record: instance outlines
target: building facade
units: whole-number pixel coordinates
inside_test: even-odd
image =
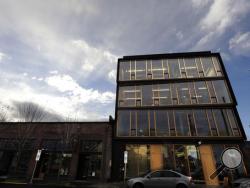
[[[46,122],[20,123],[0,123],[0,176],[15,177],[30,179],[32,175],[35,165],[35,160],[38,149],[42,150],[40,158],[37,164],[34,176],[34,180],[88,180],[90,179],[106,181],[110,178],[111,170],[111,157],[112,121],[108,122],[54,122],[50,123]]]
[[[164,54],[148,55],[126,56],[118,60],[116,108],[115,115],[116,119],[113,131],[113,146],[112,161],[112,177],[117,180],[123,177],[124,170],[123,155],[124,151],[128,151],[128,159],[126,177],[132,177],[144,173],[149,170],[166,169],[172,169],[193,177],[196,182],[203,182],[209,185],[217,185],[227,174],[226,170],[214,179],[210,179],[210,176],[221,163],[220,159],[222,151],[227,147],[238,147],[246,138],[236,107],[237,103],[221,58],[219,53],[203,52],[186,53]],[[246,172],[244,164],[239,169],[235,170],[234,176],[245,174]]]

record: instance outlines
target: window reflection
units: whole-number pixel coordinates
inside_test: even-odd
[[[190,94],[189,92],[188,83],[180,83],[175,85],[177,85],[178,96],[179,100],[179,104],[190,104]]]
[[[240,131],[234,114],[231,109],[199,109],[195,110],[119,110],[117,120],[117,132],[118,136],[157,136],[161,137],[168,136],[241,136]]]
[[[155,122],[156,120],[157,130],[157,136],[168,136],[169,134],[169,126],[168,115],[167,111],[159,110],[161,111],[157,111],[156,114],[156,118]]]
[[[137,111],[137,135],[140,136],[149,136],[148,118],[148,116],[147,111],[140,110],[142,111]]]
[[[195,82],[196,94],[197,94],[196,97],[198,100],[198,102],[202,104],[203,103],[210,103],[210,99],[206,83],[203,81],[198,81],[200,82]]]
[[[178,59],[169,59],[168,63],[169,67],[170,74],[170,78],[180,78],[181,76],[180,72]]]
[[[213,64],[212,59],[211,57],[207,57],[205,58],[201,58],[202,63],[204,71],[204,75],[207,77],[211,77],[216,76],[216,74],[215,69]]]
[[[184,58],[185,65],[185,69],[187,73],[187,77],[191,78],[194,77],[198,77],[198,71],[195,60],[194,58],[186,58],[185,60]]]
[[[218,102],[221,103],[230,103],[231,101],[229,95],[228,89],[226,87],[224,80],[215,80],[217,81],[213,81],[213,83],[216,93]]]
[[[210,130],[208,120],[206,114],[207,113],[203,110],[194,110],[193,113],[194,111],[195,120],[197,127],[196,126],[197,130],[199,136],[210,136]]]
[[[221,136],[227,136],[232,135],[229,125],[226,124],[224,115],[223,114],[221,110],[216,110],[218,109],[214,110],[213,111],[214,117],[216,122],[220,137]]]
[[[163,72],[164,74],[163,69],[162,60],[152,60],[152,69],[153,79],[162,79],[163,77]]]
[[[136,61],[136,79],[138,80],[142,80],[147,78],[146,75],[146,61],[144,60],[142,61]]]
[[[184,110],[179,110],[177,111],[176,109],[175,114],[175,118],[176,126],[177,136],[188,136],[190,135],[189,131],[189,127],[188,122],[187,115]]]
[[[120,63],[119,76],[119,80],[130,80],[130,62],[128,61],[121,61]]]
[[[118,112],[118,135],[121,136],[129,136],[130,122],[130,112],[128,111],[122,111]]]

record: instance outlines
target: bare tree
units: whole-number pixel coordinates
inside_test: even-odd
[[[14,130],[15,134],[14,143],[17,151],[15,160],[14,173],[16,174],[19,167],[21,156],[28,142],[31,141],[32,135],[37,126],[37,124],[32,122],[38,122],[44,120],[46,116],[46,112],[38,105],[34,103],[27,102],[25,103],[18,103],[17,102],[15,110],[16,109],[17,118],[20,122],[16,124],[13,125]],[[23,122],[29,122],[31,123],[21,123]]]
[[[46,112],[37,104],[30,102],[26,102],[24,103],[17,103],[16,106],[16,112],[18,117],[20,121],[29,122],[39,122],[44,120],[46,116]]]

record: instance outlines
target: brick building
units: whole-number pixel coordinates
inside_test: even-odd
[[[36,153],[38,149],[42,149],[42,153],[37,165],[34,178],[39,180],[62,179],[77,180],[90,179],[106,180],[110,178],[111,150],[111,135],[112,129],[111,122],[62,122],[54,123],[47,122],[27,123],[1,123],[0,128],[0,176],[14,176],[30,178],[34,169]]]

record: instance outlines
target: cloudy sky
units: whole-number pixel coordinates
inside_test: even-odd
[[[82,120],[106,120],[109,114],[114,115],[116,66],[117,58],[126,55],[208,50],[221,53],[238,101],[238,109],[243,123],[250,136],[250,102],[249,98],[250,92],[250,0],[184,0],[180,1],[172,0],[110,0],[106,1],[100,0],[21,0],[0,0],[0,106],[12,109],[16,103],[32,101],[38,104],[51,114]]]

